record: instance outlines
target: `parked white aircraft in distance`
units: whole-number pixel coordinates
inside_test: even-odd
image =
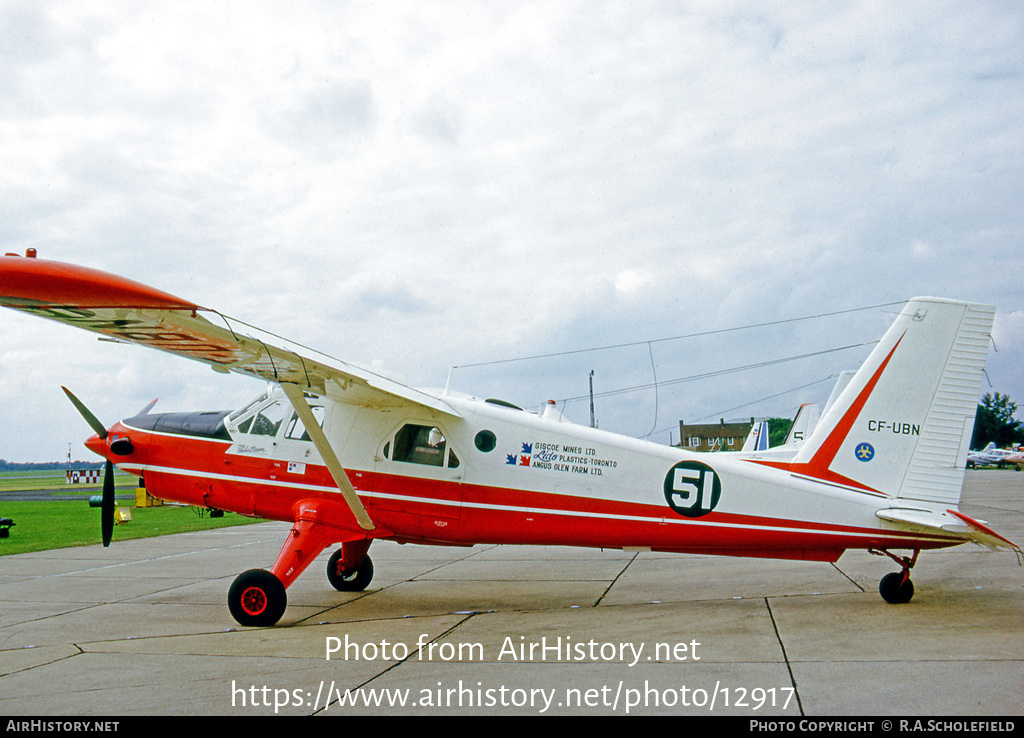
[[[1024,448],[1018,447],[1009,450],[1003,460],[1004,464],[1015,466],[1017,471],[1021,471],[1024,466]]]
[[[1004,449],[996,448],[995,442],[990,442],[985,448],[979,451],[972,451],[968,453],[966,466],[971,469],[980,466],[996,466],[1000,468],[1007,466],[1016,466],[1018,471],[1024,463],[1024,451],[1017,449]]]

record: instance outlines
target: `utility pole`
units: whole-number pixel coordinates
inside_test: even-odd
[[[596,428],[595,411],[594,406],[593,383],[594,372],[592,369],[589,375],[590,408],[590,427]]]

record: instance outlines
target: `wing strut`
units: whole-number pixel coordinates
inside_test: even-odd
[[[302,388],[292,383],[280,383],[282,388],[298,415],[316,448],[326,465],[345,500],[361,528],[368,531],[374,530],[375,526],[361,502],[347,475],[306,400]]]

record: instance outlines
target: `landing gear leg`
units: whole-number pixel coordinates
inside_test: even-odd
[[[326,526],[318,522],[316,503],[301,505],[296,520],[283,545],[275,564],[269,571],[260,569],[247,571],[238,577],[229,590],[228,603],[231,614],[242,626],[268,626],[276,624],[284,614],[287,604],[286,590],[310,563],[321,553],[331,540],[332,531]]]
[[[373,575],[373,565],[371,559],[366,553],[370,544],[370,540],[358,540],[346,543],[330,557],[327,568],[327,577],[332,586],[339,591],[363,591],[371,582]]]
[[[883,599],[889,604],[905,604],[912,599],[914,592],[914,586],[910,578],[910,571],[916,563],[920,550],[915,550],[912,557],[899,557],[886,550],[870,550],[871,553],[888,556],[902,566],[901,571],[889,574],[882,578],[879,584],[879,592]]]
[[[238,577],[229,592],[229,609],[239,623],[246,626],[275,624],[283,615],[287,603],[286,590],[305,569],[329,545],[353,536],[352,532],[331,522],[351,517],[351,512],[347,506],[325,500],[304,500],[297,505],[296,520],[285,541],[274,565],[269,571],[251,570]],[[332,557],[333,570],[329,567],[328,576],[338,590],[357,591],[364,589],[370,582],[373,572],[372,563],[366,553],[370,544],[370,538],[360,537],[344,543],[341,550]]]

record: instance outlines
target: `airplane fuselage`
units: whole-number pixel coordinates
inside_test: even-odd
[[[425,410],[359,407],[319,397],[309,400],[323,419],[323,430],[345,463],[347,474],[377,528],[365,537],[431,544],[466,545],[481,543],[558,545],[835,561],[845,549],[934,548],[961,543],[954,537],[901,531],[874,515],[888,504],[884,496],[805,479],[736,453],[698,454],[563,421],[554,410],[538,414],[475,398],[444,396],[460,417]],[[237,412],[128,418],[111,429],[110,439],[128,435],[134,450],[128,457],[116,457],[94,437],[90,447],[142,478],[150,494],[161,499],[277,520],[296,521],[298,504],[331,505],[337,540],[350,539],[358,527],[339,497],[338,487],[282,394],[269,393]]]

